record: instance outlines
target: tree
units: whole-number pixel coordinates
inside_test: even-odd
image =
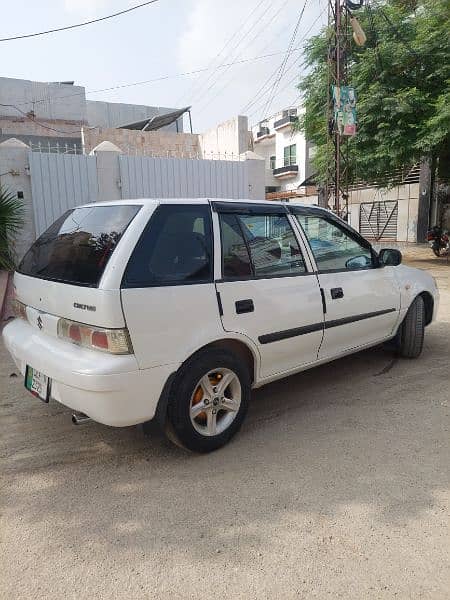
[[[358,131],[349,141],[350,179],[377,180],[388,185],[393,170],[419,162],[426,155],[443,170],[448,166],[450,134],[450,13],[447,0],[373,0],[366,0],[364,8],[354,12],[368,37],[364,48],[352,43],[348,63],[348,83],[355,88],[357,97]],[[311,70],[298,86],[304,93],[305,112],[297,125],[317,147],[314,161],[318,182],[324,182],[331,149],[327,144],[327,44],[328,34],[326,29],[309,40],[306,49],[306,61]]]
[[[0,184],[0,269],[9,270],[14,269],[15,263],[15,259],[13,247],[13,241],[14,235],[20,231],[24,221],[24,211],[22,202],[13,194],[5,189]]]

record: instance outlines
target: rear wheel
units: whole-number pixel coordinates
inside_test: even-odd
[[[407,358],[417,358],[422,352],[424,338],[425,318],[425,309],[423,297],[418,296],[410,306],[397,335],[397,346],[400,356]]]
[[[440,247],[438,243],[434,243],[432,247],[433,253],[434,253],[436,257],[440,257]]]
[[[172,441],[194,452],[209,452],[217,449],[227,443],[240,427],[247,411],[250,393],[250,378],[246,368],[231,352],[213,348],[196,353],[180,370],[171,389],[167,414],[166,433]]]

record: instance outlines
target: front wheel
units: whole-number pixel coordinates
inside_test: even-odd
[[[435,243],[432,247],[432,250],[436,257],[440,257],[440,247],[439,245]]]
[[[192,451],[204,453],[215,450],[226,444],[241,426],[247,411],[250,394],[250,380],[247,368],[231,353],[225,350],[213,348],[198,352],[181,368],[175,379],[170,395],[167,414],[166,433],[172,441]]]
[[[412,303],[409,308],[403,322],[400,327],[396,340],[398,349],[400,356],[407,358],[417,358],[422,352],[424,338],[425,318],[425,307],[423,298],[419,295]]]

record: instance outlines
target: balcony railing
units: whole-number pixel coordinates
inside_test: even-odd
[[[296,164],[292,164],[294,165],[288,165],[274,169],[273,172],[273,176],[276,177],[280,178],[285,177],[293,177],[297,175],[299,170],[299,166]]]
[[[270,131],[268,127],[261,127],[259,131],[257,133],[257,137],[258,139],[265,136],[269,135]]]
[[[287,126],[293,123],[297,120],[297,116],[291,115],[287,115],[274,122],[274,129],[279,129],[283,127]]]

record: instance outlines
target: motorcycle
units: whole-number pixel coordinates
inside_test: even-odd
[[[449,256],[450,246],[450,240],[448,232],[444,232],[441,227],[435,226],[428,231],[427,235],[427,239],[433,252],[437,257],[445,255]]]

